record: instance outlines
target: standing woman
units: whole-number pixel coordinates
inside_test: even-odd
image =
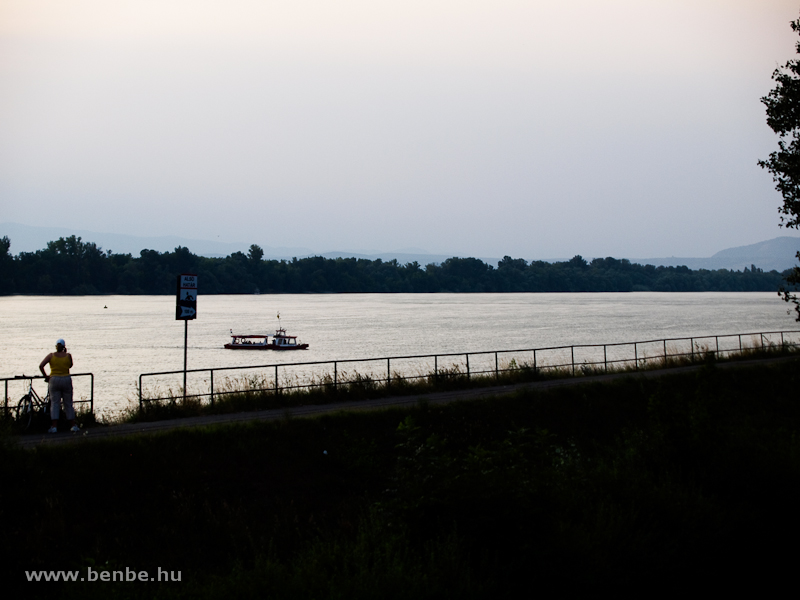
[[[45,377],[45,382],[49,382],[49,389],[51,404],[51,426],[47,433],[56,433],[61,403],[63,399],[65,414],[72,425],[70,431],[77,432],[80,428],[76,425],[73,404],[73,387],[69,370],[73,365],[72,355],[68,353],[63,338],[56,341],[56,351],[47,355],[39,365],[39,369]],[[45,372],[44,367],[50,363],[50,376]]]

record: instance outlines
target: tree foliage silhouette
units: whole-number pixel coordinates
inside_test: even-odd
[[[782,195],[783,204],[779,209],[781,225],[786,227],[800,229],[800,59],[793,59],[773,72],[772,77],[776,84],[769,94],[761,99],[766,108],[768,126],[779,136],[777,151],[772,152],[767,160],[762,160],[757,163],[771,173],[777,189]],[[800,321],[800,303],[796,291],[800,282],[800,268],[796,265],[786,278],[786,282],[791,286],[791,290],[783,288],[781,292],[785,301],[794,303],[798,321]],[[792,30],[800,34],[800,19],[791,22]],[[794,46],[800,55],[800,41]],[[800,251],[796,255],[800,260]]]

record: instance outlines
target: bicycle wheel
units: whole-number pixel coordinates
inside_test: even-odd
[[[30,425],[34,411],[33,408],[33,403],[30,395],[25,395],[20,400],[16,408],[15,420],[17,424],[21,429],[26,430]]]

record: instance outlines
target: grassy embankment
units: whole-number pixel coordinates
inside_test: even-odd
[[[131,598],[492,598],[609,588],[630,593],[707,589],[719,593],[752,584],[763,594],[795,577],[793,545],[800,531],[800,413],[798,360],[774,364],[722,369],[710,361],[702,371],[653,379],[629,378],[471,402],[199,429],[22,451],[7,437],[0,459],[4,586],[32,597]],[[181,571],[181,583],[25,583],[25,569],[90,569],[123,572],[127,569]]]
[[[670,368],[693,365],[709,359],[731,361],[782,356],[799,353],[800,348],[789,344],[781,345],[770,344],[746,347],[740,352],[732,352],[717,356],[706,346],[698,345],[694,354],[682,355],[674,348],[668,348],[668,356],[640,357],[639,362],[613,363],[606,369],[602,363],[577,365],[574,374],[571,367],[535,367],[532,362],[510,360],[500,365],[499,372],[468,374],[462,365],[453,364],[439,369],[437,373],[421,373],[411,376],[407,373],[393,372],[390,383],[355,371],[339,372],[336,386],[331,374],[306,382],[287,378],[280,381],[281,390],[276,394],[274,379],[263,373],[229,377],[217,382],[215,403],[210,404],[208,396],[183,396],[182,390],[153,388],[144,390],[145,401],[141,410],[137,399],[129,399],[130,408],[108,423],[151,421],[214,414],[221,414],[371,399],[393,396],[413,395],[565,378]],[[91,416],[87,418],[87,424],[92,425]]]

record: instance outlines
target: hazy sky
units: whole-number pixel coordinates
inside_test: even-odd
[[[800,16],[800,2],[785,0],[383,0],[218,0],[0,0],[0,221],[140,235],[170,235],[275,246],[305,246],[315,251],[424,249],[431,253],[536,258],[583,256],[707,256],[722,249],[783,235],[777,211],[780,200],[769,175],[755,164],[777,147],[759,99],[772,88],[771,71],[795,55],[790,21]]]

